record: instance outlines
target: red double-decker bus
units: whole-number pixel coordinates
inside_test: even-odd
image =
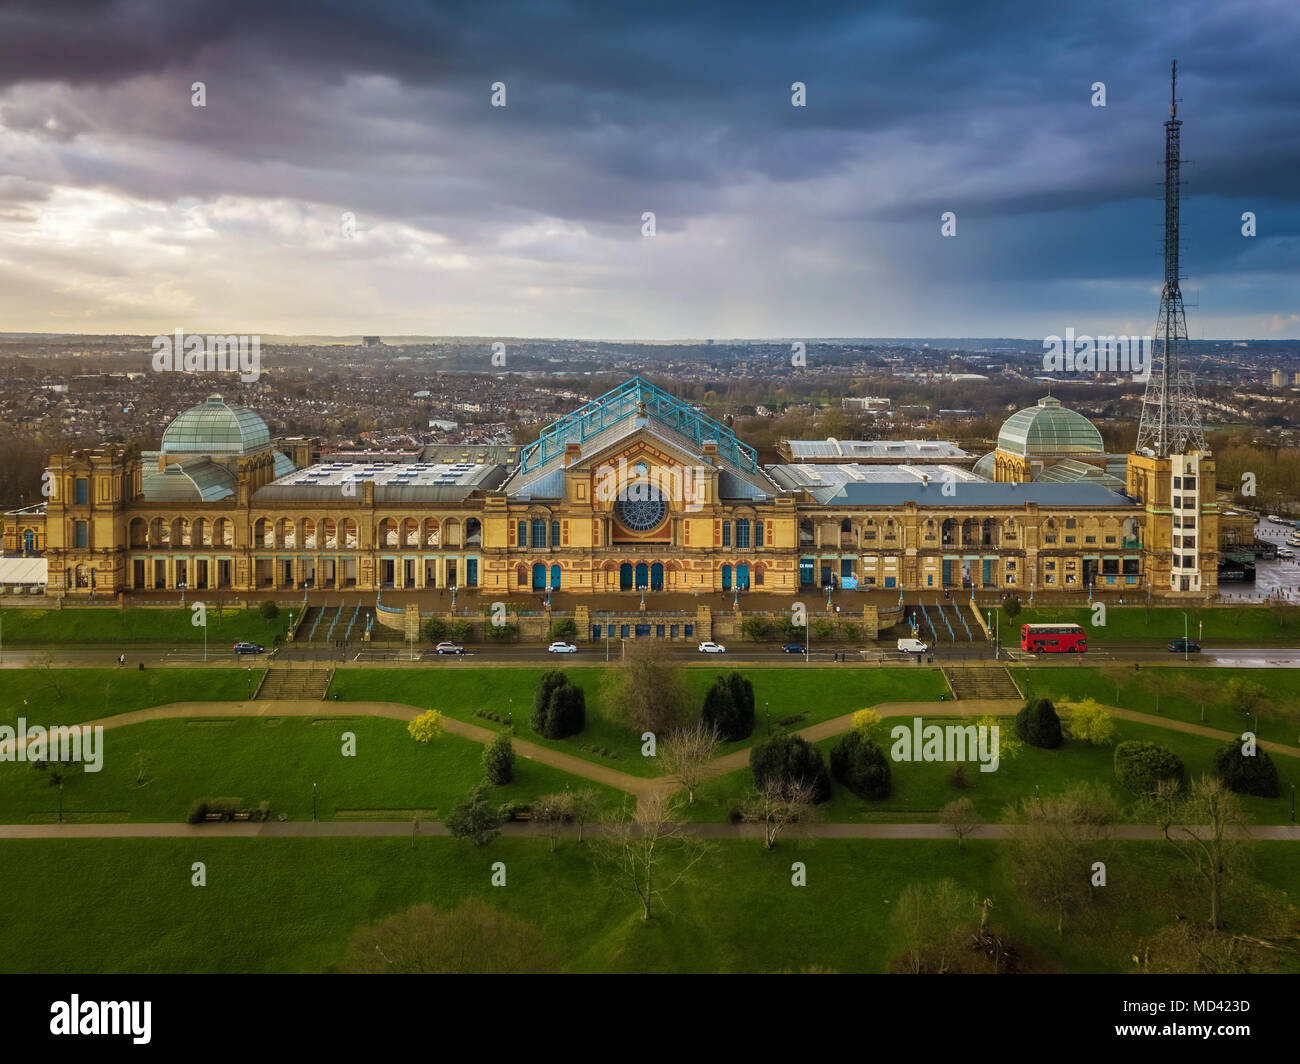
[[[1083,628],[1076,624],[1024,624],[1021,630],[1021,650],[1034,653],[1055,652],[1069,652],[1084,653],[1087,649],[1086,635]]]

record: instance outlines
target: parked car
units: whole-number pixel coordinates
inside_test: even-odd
[[[242,641],[234,644],[233,649],[236,654],[262,654],[266,648],[262,645],[251,642]]]
[[[578,648],[573,644],[561,641],[557,641],[550,644],[548,648],[548,653],[559,653],[568,654],[577,652]]]
[[[1278,559],[1293,559],[1295,556],[1295,552],[1287,547],[1281,547],[1276,551]]]
[[[435,649],[437,654],[441,655],[446,654],[460,655],[465,653],[464,647],[449,641],[444,641],[437,644]]]
[[[699,643],[698,649],[700,653],[718,654],[727,652],[725,646],[709,641]]]
[[[911,638],[901,638],[897,640],[897,648],[900,653],[906,653],[925,654],[929,652],[929,646],[919,639]]]
[[[794,643],[787,643],[782,648],[783,652],[788,654],[805,653],[807,648],[804,644]]]
[[[1200,653],[1201,647],[1192,640],[1179,637],[1169,641],[1168,648],[1170,652],[1181,653]]]
[[[1269,514],[1266,520],[1279,524],[1288,524],[1285,520],[1279,516],[1274,514]]]

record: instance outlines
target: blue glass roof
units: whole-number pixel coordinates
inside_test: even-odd
[[[522,450],[521,473],[527,474],[563,455],[567,443],[584,441],[613,425],[642,415],[661,423],[698,445],[708,441],[716,441],[719,456],[745,472],[756,473],[758,469],[756,450],[742,442],[723,424],[701,413],[688,404],[640,377],[635,377],[547,427],[536,441]]]

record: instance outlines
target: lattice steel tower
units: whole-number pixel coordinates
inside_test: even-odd
[[[1190,357],[1183,300],[1180,289],[1179,236],[1180,170],[1180,121],[1176,116],[1176,60],[1172,63],[1170,119],[1166,122],[1164,256],[1164,281],[1154,343],[1153,364],[1146,388],[1137,439],[1137,452],[1148,449],[1160,458],[1193,450],[1206,451],[1194,381],[1188,366]]]

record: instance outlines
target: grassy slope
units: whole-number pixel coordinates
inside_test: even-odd
[[[935,822],[944,805],[962,797],[970,798],[983,822],[998,822],[1006,808],[1023,798],[1058,793],[1074,781],[1087,780],[1107,788],[1121,804],[1126,821],[1140,821],[1135,799],[1114,782],[1113,746],[1097,747],[1068,741],[1054,752],[1025,745],[1014,758],[1003,760],[996,772],[980,773],[977,763],[966,765],[967,786],[962,790],[949,783],[950,764],[942,762],[891,762],[893,790],[889,798],[877,801],[862,799],[835,782],[831,799],[818,809],[821,820],[831,823]],[[1179,754],[1192,777],[1210,770],[1212,754],[1221,744],[1216,740],[1118,720],[1116,741],[1139,739],[1157,742]],[[709,781],[697,794],[692,820],[725,821],[731,800],[744,794],[753,785],[750,770],[746,768]],[[1242,797],[1252,823],[1288,824],[1291,785],[1300,783],[1300,760],[1273,755],[1282,785],[1279,798]],[[901,722],[886,721],[877,732],[877,739],[888,753],[890,728]],[[827,762],[836,738],[818,744]],[[926,723],[948,723],[940,718],[927,718]],[[1013,721],[1006,717],[1002,725],[1009,730]]]
[[[840,971],[885,971],[898,950],[888,916],[905,883],[951,877],[972,894],[995,899],[994,924],[1054,967],[1072,971],[1124,971],[1138,941],[1182,912],[1197,913],[1201,899],[1170,878],[1179,858],[1150,843],[1109,846],[1110,884],[1093,912],[1071,915],[1066,935],[1058,940],[1048,919],[1018,902],[999,847],[982,843],[849,841],[787,842],[768,854],[754,841],[718,843],[667,896],[668,908],[647,926],[640,923],[634,901],[601,886],[586,847],[566,841],[553,856],[541,840],[499,839],[480,851],[450,839],[394,839],[25,841],[0,843],[7,881],[0,895],[0,921],[6,929],[3,971],[107,972],[320,971],[342,963],[352,928],[424,901],[446,909],[472,893],[542,929],[556,968],[579,971],[767,972],[818,965]],[[1276,900],[1289,875],[1281,844],[1258,845],[1255,874]],[[1240,929],[1255,928],[1263,906],[1236,900],[1228,912]],[[490,865],[497,860],[507,864],[507,887],[489,887]],[[808,886],[790,886],[790,864],[806,862]],[[206,863],[207,887],[190,886],[193,861]],[[33,919],[33,913],[55,913],[58,919]]]
[[[1005,611],[994,611],[1004,645],[1019,647],[1020,626],[1027,623],[1077,623],[1086,629],[1090,645],[1100,646],[1133,643],[1158,644],[1184,635],[1184,612],[1187,616],[1187,635],[1207,646],[1239,644],[1246,645],[1300,645],[1300,609],[1239,605],[1199,608],[1122,606],[1107,603],[1104,626],[1093,625],[1093,609],[1086,607],[1025,607],[1013,621],[1007,618]],[[1199,623],[1203,621],[1203,635],[1198,635]]]
[[[1300,671],[1289,669],[1250,669],[1185,667],[1180,665],[1136,670],[1122,665],[1104,669],[1081,666],[1011,670],[1021,688],[1034,697],[1048,697],[1058,701],[1092,697],[1102,703],[1189,722],[1237,733],[1252,722],[1228,705],[1228,684],[1236,678],[1265,688],[1268,705],[1260,711],[1258,734],[1265,739],[1297,745],[1297,727],[1300,723]]]
[[[95,643],[117,644],[156,643],[202,645],[204,638],[203,628],[193,626],[191,608],[143,607],[71,607],[66,609],[5,608],[1,610],[5,642],[14,645],[39,645]],[[244,640],[270,645],[277,634],[285,634],[288,626],[288,612],[282,609],[279,616],[271,620],[263,619],[256,608],[207,609],[206,613],[209,648],[229,648],[234,642]]]
[[[32,725],[70,724],[178,701],[238,701],[247,698],[251,678],[247,670],[187,669],[57,669],[0,669],[0,723],[12,726],[21,715]],[[253,667],[250,687],[255,691],[263,670]]]
[[[230,718],[218,722],[156,721],[104,732],[103,768],[96,774],[73,769],[64,774],[64,815],[73,822],[182,821],[195,797],[244,797],[254,809],[263,800],[293,820],[310,820],[313,811],[312,785],[317,783],[319,818],[332,820],[340,810],[344,819],[444,819],[453,803],[482,778],[481,744],[451,735],[425,746],[412,741],[402,721],[370,717],[314,722],[308,718]],[[0,822],[54,822],[59,793],[49,785],[48,775],[22,763],[0,769]],[[607,807],[622,803],[624,794],[517,756],[515,781],[490,790],[492,801],[529,800],[546,793],[591,786]],[[137,787],[136,753],[149,753],[148,783]],[[341,756],[343,732],[356,735],[356,757]]]
[[[491,728],[502,728],[501,724],[475,716],[476,709],[490,711],[504,719],[511,713],[518,736],[636,775],[655,776],[661,771],[654,761],[641,757],[640,733],[621,725],[601,679],[609,674],[603,668],[579,667],[564,670],[587,694],[588,724],[582,735],[563,741],[544,740],[529,727],[533,694],[545,669],[488,670],[467,665],[434,671],[398,670],[337,670],[330,692],[343,700],[391,701],[438,709],[456,719]],[[947,689],[938,670],[896,668],[835,670],[793,667],[749,670],[761,723],[766,702],[775,721],[803,712],[808,715],[791,726],[802,727],[881,702],[937,700]],[[721,670],[689,669],[681,673],[696,706],[702,704],[704,693]],[[618,757],[605,757],[583,748],[595,746],[609,750]],[[748,741],[727,746],[727,750],[743,748]]]

